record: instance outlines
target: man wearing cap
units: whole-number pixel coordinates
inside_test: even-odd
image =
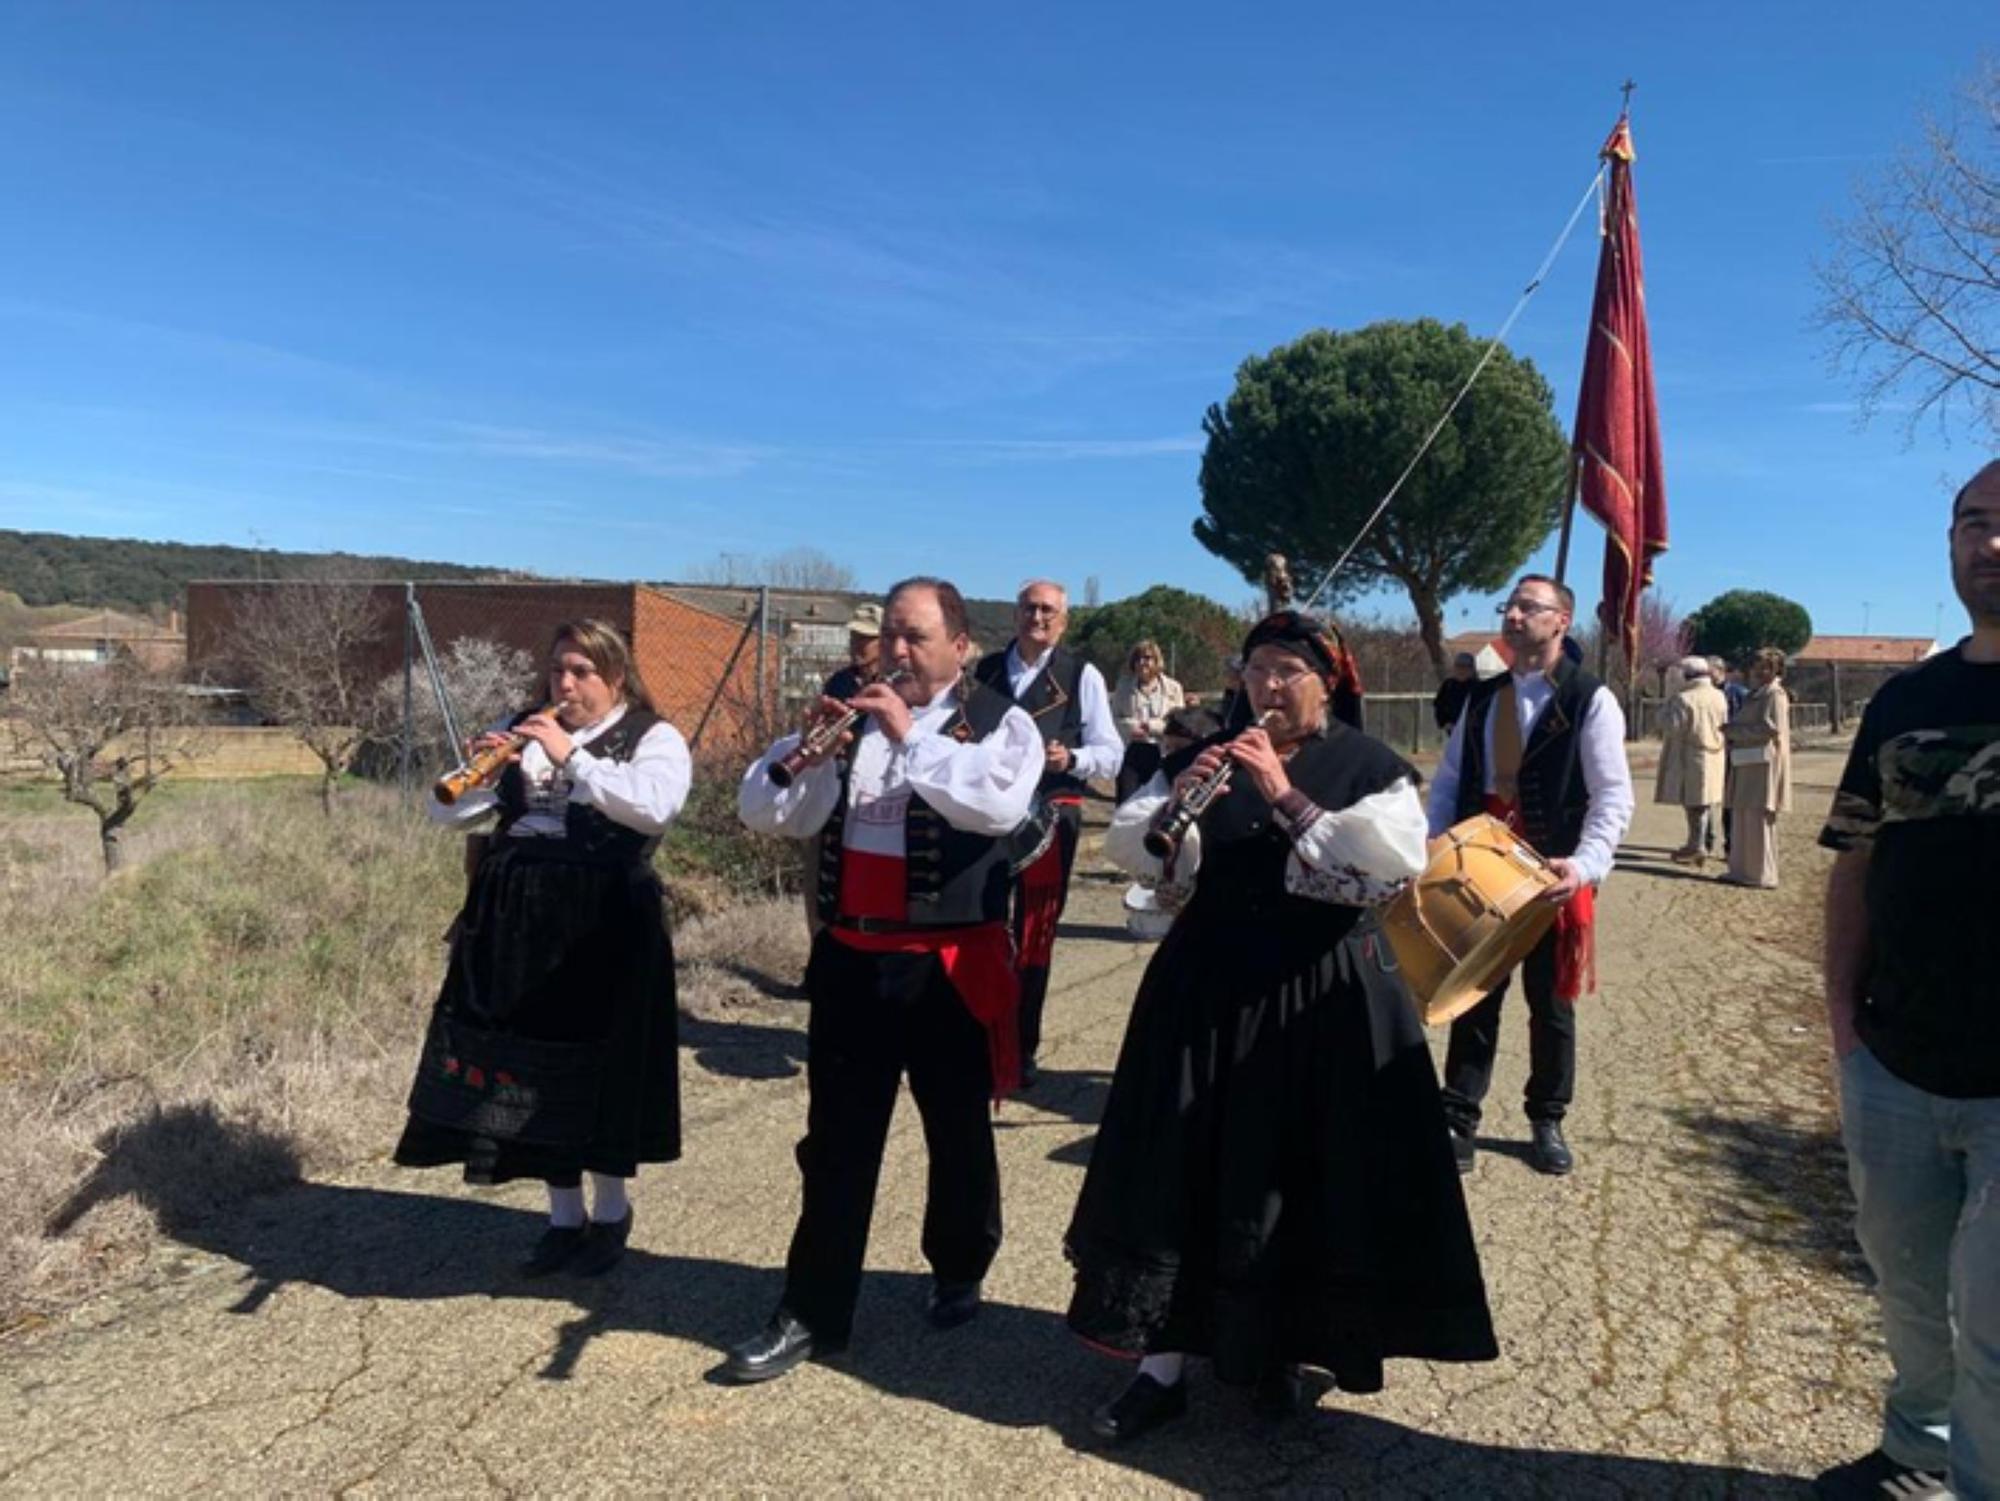
[[[822,689],[823,696],[846,701],[876,676],[877,647],[882,625],[882,607],[877,603],[869,602],[856,605],[847,624],[849,663],[828,678]]]
[[[1013,902],[1013,930],[1020,983],[1021,1058],[1023,1085],[1033,1084],[1056,927],[1065,904],[1080,832],[1082,796],[1088,781],[1116,778],[1125,750],[1110,709],[1109,693],[1098,669],[1060,646],[1068,621],[1067,593],[1060,584],[1039,579],[1024,584],[1017,595],[1017,633],[1006,648],[979,659],[975,679],[1028,711],[1044,739],[1046,760],[1038,794],[1057,818],[1056,837],[1045,854],[1017,876]]]
[[[1655,803],[1682,808],[1686,817],[1687,839],[1670,857],[1678,863],[1701,865],[1714,835],[1714,809],[1723,799],[1726,763],[1723,731],[1729,712],[1726,697],[1713,681],[1710,662],[1702,656],[1687,656],[1678,666],[1683,686],[1663,707],[1661,718],[1662,745],[1656,779]]]

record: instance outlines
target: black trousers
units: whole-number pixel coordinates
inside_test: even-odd
[[[1019,983],[1020,1058],[1024,1069],[1032,1069],[1037,1059],[1050,975],[1049,965],[1017,963]],[[1061,890],[1053,920],[1058,922],[1066,905],[1080,834],[1081,804],[1058,805],[1055,839],[1060,858]],[[1011,928],[1017,956],[1023,952],[1023,932],[1027,905],[1019,878],[1014,885]]]
[[[803,1179],[803,1207],[788,1253],[783,1306],[823,1340],[845,1340],[858,1296],[881,1163],[901,1077],[907,1071],[930,1157],[921,1250],[941,1283],[982,1280],[1001,1242],[999,1177],[990,1110],[991,1068],[986,1033],[960,999],[936,957],[926,954],[871,954],[852,950],[823,930],[816,939],[805,979],[810,998],[808,1129],[796,1152]]]
[[[1552,930],[1527,956],[1518,969],[1529,1007],[1530,1072],[1525,1091],[1525,1113],[1530,1121],[1561,1121],[1574,1095],[1576,1024],[1574,1007],[1555,1000],[1556,935]],[[1451,1024],[1442,1092],[1446,1117],[1455,1130],[1468,1135],[1475,1132],[1481,1117],[1481,1103],[1489,1087],[1498,1044],[1502,1006],[1510,986],[1511,977]]]

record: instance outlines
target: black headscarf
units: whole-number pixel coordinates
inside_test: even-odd
[[[1312,664],[1328,685],[1331,716],[1357,729],[1362,728],[1363,686],[1355,660],[1331,620],[1289,608],[1268,615],[1252,628],[1241,647],[1245,660],[1261,645],[1276,644],[1293,652]]]

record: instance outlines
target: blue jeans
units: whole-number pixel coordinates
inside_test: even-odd
[[[1842,1131],[1857,1208],[1857,1235],[1877,1282],[1886,1343],[1894,1371],[1885,1403],[1882,1449],[1902,1465],[1948,1472],[1948,1486],[1961,1501],[2000,1501],[2000,1098],[1954,1099],[1930,1094],[1896,1077],[1864,1045],[1842,1061],[1840,1073]]]

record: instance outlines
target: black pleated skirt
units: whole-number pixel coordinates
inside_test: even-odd
[[[1144,976],[1065,1248],[1077,1274],[1067,1322],[1088,1342],[1126,1356],[1171,1351],[1210,1356],[1224,1381],[1249,1382],[1282,1362],[1321,1367],[1348,1391],[1379,1391],[1386,1357],[1478,1362],[1498,1356],[1487,1299],[1429,1052],[1386,943],[1369,917],[1331,941],[1355,916],[1290,903],[1290,915],[1253,926],[1219,918],[1223,904],[1191,909],[1163,942]]]
[[[432,1015],[394,1160],[415,1168],[462,1163],[466,1181],[493,1185],[520,1177],[572,1183],[582,1170],[631,1177],[640,1163],[672,1161],[680,1155],[677,1010],[672,946],[659,883],[649,866],[578,860],[558,840],[502,839],[480,865],[456,928],[449,967]]]

